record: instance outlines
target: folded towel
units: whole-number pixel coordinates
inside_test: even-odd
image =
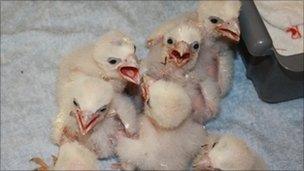
[[[255,3],[261,16],[272,39],[275,48],[279,54],[286,56],[302,53],[304,52],[303,41],[303,5],[304,5],[302,0],[298,1],[255,1]]]

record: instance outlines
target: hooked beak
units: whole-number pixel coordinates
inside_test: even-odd
[[[137,85],[140,83],[139,69],[137,67],[131,66],[123,66],[119,68],[119,72],[123,78]]]
[[[234,20],[231,20],[227,22],[220,24],[216,27],[216,30],[222,35],[220,36],[226,37],[231,40],[235,42],[239,42],[240,38],[240,29],[239,24],[237,19],[232,19]]]
[[[128,81],[133,83],[137,85],[141,84],[140,83],[140,75],[138,66],[136,60],[136,56],[134,55],[132,55],[128,57],[124,63],[122,63],[122,65],[118,67],[119,72],[122,77]]]
[[[79,110],[79,111],[76,112],[76,118],[80,131],[82,135],[86,135],[89,131],[93,129],[95,125],[103,119],[100,114],[97,113],[85,112]]]
[[[190,50],[189,45],[185,42],[178,42],[174,48],[169,52],[169,59],[173,60],[175,64],[177,67],[181,67],[188,63],[188,62],[190,59]]]

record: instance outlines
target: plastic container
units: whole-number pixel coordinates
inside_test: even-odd
[[[304,53],[288,56],[283,56],[277,53],[272,43],[271,38],[253,1],[242,1],[242,7],[239,19],[240,19],[240,26],[242,35],[240,44],[239,45],[240,52],[247,71],[246,75],[252,82],[260,98],[264,101],[272,103],[280,102],[303,97],[304,95],[304,77],[303,73],[304,67]]]

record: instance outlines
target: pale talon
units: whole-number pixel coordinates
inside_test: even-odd
[[[38,167],[37,170],[39,171],[47,171],[49,167],[44,161],[43,159],[42,161],[42,159],[38,157],[35,157],[30,160],[30,161],[35,163],[41,167]]]

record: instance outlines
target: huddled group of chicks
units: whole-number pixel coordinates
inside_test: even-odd
[[[40,157],[31,159],[41,166],[38,170],[98,170],[97,160],[117,156],[120,163],[112,164],[113,169],[134,170],[185,170],[191,167],[196,170],[257,170],[266,169],[265,163],[255,152],[251,151],[244,141],[231,135],[218,135],[208,134],[202,124],[215,117],[219,110],[219,101],[230,90],[233,71],[234,50],[230,46],[239,41],[240,31],[238,24],[238,16],[241,5],[241,1],[201,1],[197,11],[185,13],[161,25],[147,39],[148,56],[139,61],[135,55],[136,47],[130,38],[121,32],[113,31],[104,34],[97,43],[92,44],[75,51],[64,58],[60,66],[57,87],[57,99],[59,107],[59,112],[54,122],[52,138],[53,142],[59,146],[59,152],[52,165],[46,165]]]

